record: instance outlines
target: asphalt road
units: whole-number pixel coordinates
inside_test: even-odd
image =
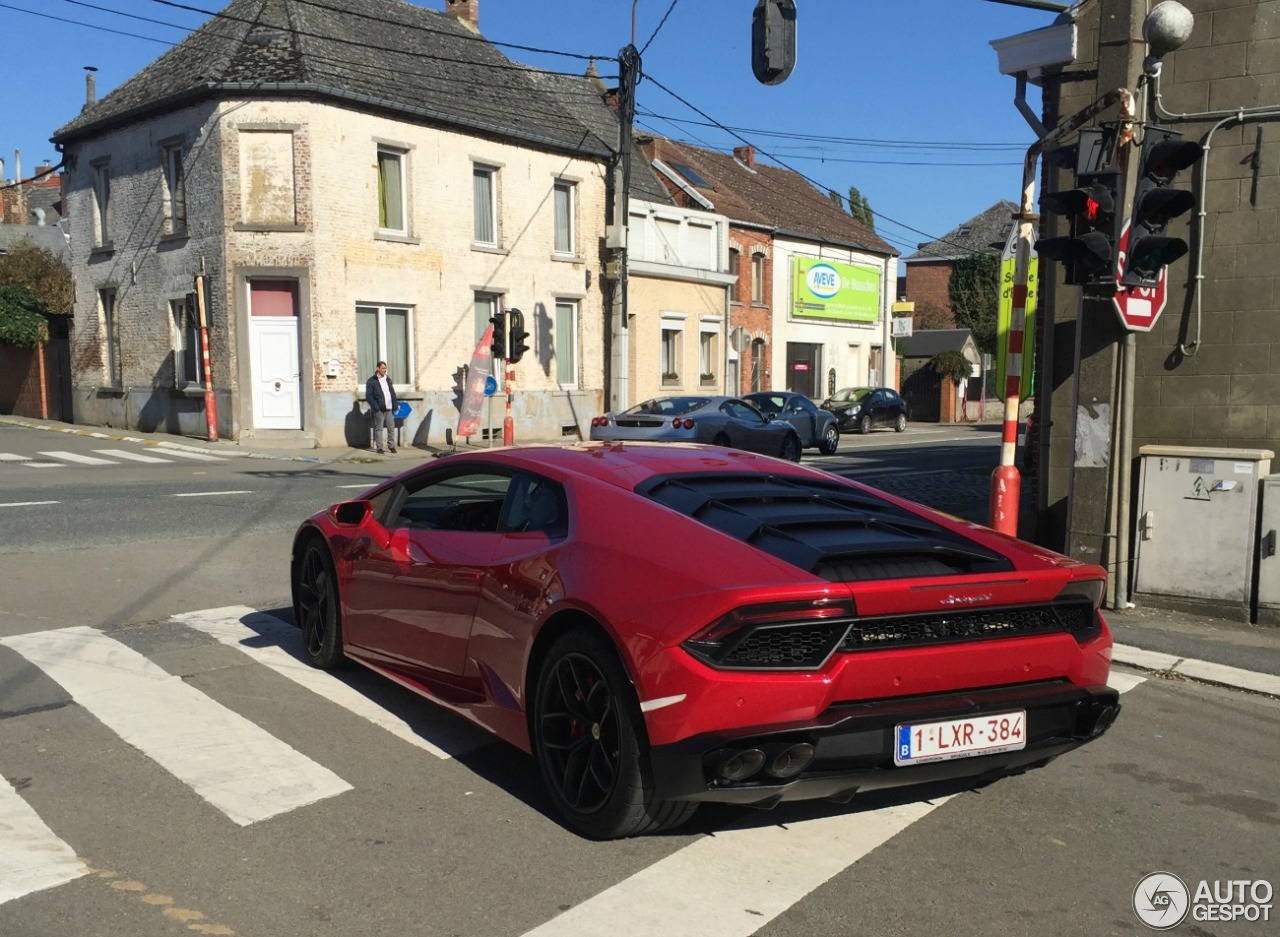
[[[392,463],[324,466],[244,459],[207,463],[68,464],[44,470],[0,457],[0,777],[0,934],[10,937],[221,935],[336,937],[376,934],[488,937],[852,937],[858,935],[1146,934],[1133,911],[1133,890],[1143,875],[1165,869],[1188,881],[1280,879],[1274,843],[1280,820],[1280,701],[1208,686],[1115,673],[1125,710],[1110,734],[1040,770],[978,789],[950,788],[759,812],[707,807],[674,834],[614,843],[583,842],[553,820],[530,759],[364,670],[327,675],[301,665],[299,634],[285,619],[287,543],[298,518],[393,470]],[[812,463],[929,492],[990,473],[999,434],[948,441],[942,433],[845,439],[840,455]],[[87,457],[120,444],[0,428],[0,453],[68,452]],[[1188,921],[1172,932],[1200,936],[1275,933],[1275,924]]]

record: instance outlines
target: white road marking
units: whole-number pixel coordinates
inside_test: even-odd
[[[167,463],[171,460],[125,450],[113,449],[93,450],[102,455],[106,455],[115,458],[145,463]]]
[[[399,738],[442,759],[447,759],[460,752],[462,746],[445,739],[452,752],[423,738],[406,722],[358,692],[333,675],[313,667],[289,653],[286,648],[301,647],[301,631],[290,623],[245,606],[232,606],[175,615],[171,619],[211,636],[318,695],[379,726]]]
[[[107,465],[116,464],[109,460],[83,455],[67,451],[44,451],[37,454],[43,456],[86,465]]]
[[[363,489],[371,487],[368,483],[363,483],[361,484],[341,485],[336,487],[340,489],[353,489],[358,488]]]
[[[78,627],[0,638],[0,643],[12,648],[62,686],[77,702],[126,741],[192,788],[197,794],[242,827],[352,789],[348,782],[123,644],[93,628]]]
[[[54,505],[62,502],[56,501],[29,501],[27,502],[20,502],[0,503],[0,507],[18,507],[33,506]]]
[[[71,847],[54,833],[8,782],[0,780],[0,904],[74,880],[87,874],[88,868]]]
[[[254,492],[247,490],[227,490],[225,491],[195,492],[187,493],[176,493],[171,496],[180,498],[187,497],[200,497],[226,495],[233,495],[250,494]]]
[[[653,937],[657,935],[696,934],[700,937],[745,937],[755,934],[805,896],[956,795],[943,798],[768,827],[728,829],[699,840],[526,933],[523,937]],[[1122,693],[1143,682],[1114,679],[1128,674],[1113,674],[1113,686]]]
[[[23,462],[30,461],[30,457],[11,453],[0,453],[0,461]]]
[[[201,461],[225,461],[224,457],[170,447],[160,443],[157,447],[162,448],[166,455]]]
[[[44,468],[62,468],[67,466],[61,462],[37,461],[29,461],[20,462],[23,467]]]

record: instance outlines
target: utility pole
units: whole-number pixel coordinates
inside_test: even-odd
[[[609,350],[609,409],[622,409],[629,405],[628,240],[629,209],[635,104],[635,91],[641,66],[640,52],[635,48],[634,41],[619,52],[619,86],[617,98],[619,127],[619,148],[613,175],[612,223],[608,227],[606,241],[607,251],[606,274],[613,286],[610,305]]]

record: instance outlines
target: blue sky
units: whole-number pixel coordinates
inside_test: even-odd
[[[845,193],[855,184],[877,214],[877,232],[905,255],[1002,199],[1020,199],[1022,157],[1034,136],[1014,107],[1015,79],[999,74],[990,41],[1050,24],[1055,14],[983,0],[798,0],[798,65],[789,79],[777,87],[757,84],[749,67],[752,0],[642,0],[635,0],[635,45],[643,50],[643,70],[654,79],[639,85],[637,128],[724,151],[746,140],[821,187]],[[0,0],[0,32],[10,53],[0,57],[0,150],[6,178],[13,178],[15,148],[27,177],[42,160],[59,161],[49,135],[78,112],[85,96],[84,66],[94,65],[99,98],[128,78],[225,5],[206,0]],[[611,58],[631,40],[633,0],[479,0],[480,30],[493,42]],[[504,48],[509,58],[558,71],[581,72],[584,60]],[[617,75],[614,62],[600,62],[602,76]],[[424,7],[441,10],[444,0],[417,0]]]

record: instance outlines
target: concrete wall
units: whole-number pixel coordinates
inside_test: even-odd
[[[1209,146],[1203,169],[1181,174],[1177,184],[1203,198],[1204,224],[1196,224],[1198,208],[1171,222],[1169,233],[1189,240],[1191,254],[1170,266],[1165,311],[1150,333],[1137,333],[1133,450],[1145,444],[1280,449],[1280,271],[1275,262],[1280,231],[1280,166],[1276,120],[1230,122],[1209,134],[1222,117],[1241,108],[1280,107],[1280,18],[1277,3],[1253,0],[1181,0],[1195,15],[1191,41],[1165,57],[1160,87],[1163,109],[1177,116],[1139,115]],[[1124,338],[1108,299],[1084,301],[1079,361],[1074,361],[1079,289],[1062,285],[1060,268],[1042,282],[1047,306],[1053,310],[1050,359],[1042,364],[1040,388],[1052,389],[1049,463],[1041,496],[1037,540],[1087,559],[1101,558],[1103,518],[1086,506],[1107,504],[1107,469],[1092,464],[1113,454],[1088,449],[1082,463],[1079,439],[1108,437],[1114,417],[1109,393],[1117,366],[1116,347]],[[1113,0],[1081,10],[1077,61],[1065,69],[1067,80],[1046,82],[1046,124],[1064,119],[1125,79],[1125,41],[1139,42],[1142,11],[1135,7],[1129,25],[1127,5]],[[1069,174],[1050,171],[1043,180],[1047,187],[1069,187]],[[1042,218],[1041,238],[1059,233],[1052,218]],[[1197,254],[1203,249],[1203,281],[1197,281]],[[1072,492],[1078,503],[1074,511],[1067,499]]]

